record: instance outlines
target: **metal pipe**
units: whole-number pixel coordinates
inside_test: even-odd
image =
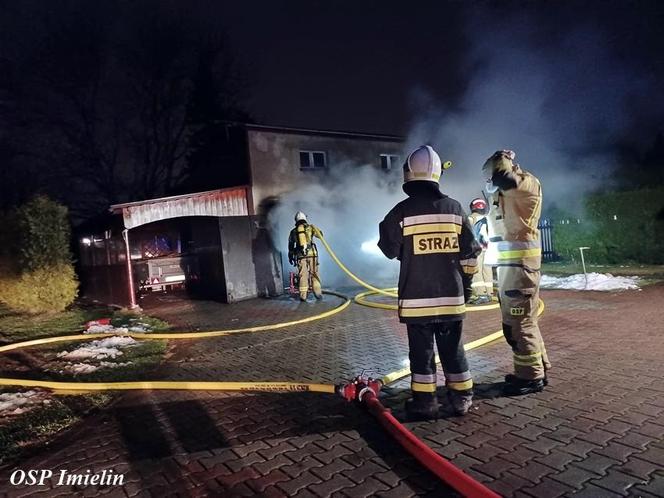
[[[585,280],[585,287],[587,287],[588,283],[588,279],[586,269],[584,255],[584,250],[588,250],[591,248],[589,247],[579,247],[581,258],[582,264]]]
[[[131,262],[130,241],[129,243],[128,229],[124,229],[122,232],[122,235],[125,242],[126,260],[127,275],[128,281],[128,286],[130,301],[130,309],[134,309],[138,308],[136,301],[134,285],[132,267]]]

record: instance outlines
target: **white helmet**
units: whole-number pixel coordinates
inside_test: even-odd
[[[295,217],[294,218],[296,223],[300,221],[305,221],[306,223],[307,219],[306,214],[301,211],[298,211],[295,215]]]
[[[425,145],[418,148],[409,155],[403,168],[404,174],[404,183],[417,180],[432,181],[438,183],[443,169],[447,169],[452,166],[450,161],[447,161],[442,165],[440,157],[430,145]]]

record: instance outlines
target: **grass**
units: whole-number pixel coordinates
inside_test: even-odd
[[[167,340],[144,340],[131,347],[122,348],[122,355],[103,360],[110,363],[125,363],[129,362],[132,364],[116,367],[103,368],[86,374],[81,374],[50,372],[49,376],[52,380],[63,381],[102,382],[138,380],[144,380],[146,375],[150,373],[155,365],[159,364],[167,349]],[[82,342],[61,343],[58,348],[50,348],[49,355],[66,350],[70,350],[82,344]]]
[[[634,263],[627,263],[623,265],[610,265],[586,264],[586,272],[609,273],[615,276],[636,276],[642,278],[644,284],[659,282],[664,280],[664,265],[646,265]],[[583,268],[581,264],[576,262],[557,262],[553,263],[542,263],[542,273],[554,276],[566,276],[583,273]]]
[[[0,303],[0,336],[10,342],[14,342],[41,337],[46,337],[71,334],[82,332],[85,322],[108,316],[112,312],[106,307],[95,307],[87,308],[77,307],[67,311],[56,313],[33,315],[14,312]]]
[[[105,392],[49,397],[50,403],[41,405],[19,415],[0,418],[0,463],[4,463],[19,456],[25,449],[35,447],[47,441],[60,431],[80,420],[88,413],[104,406],[117,397],[118,393]],[[8,343],[37,338],[80,333],[88,321],[106,317],[111,317],[111,324],[117,327],[129,327],[141,324],[153,330],[165,330],[169,327],[168,323],[152,317],[100,307],[74,307],[68,311],[44,315],[31,315],[15,313],[0,304],[0,339]],[[133,346],[122,349],[123,355],[104,361],[131,364],[110,368],[104,368],[85,374],[62,373],[51,371],[30,372],[30,377],[52,380],[93,382],[143,380],[158,366],[167,350],[167,340],[144,340]],[[76,348],[85,341],[72,341],[30,349],[32,358],[38,358],[41,363],[57,366],[56,354],[61,351]],[[3,388],[1,392],[15,392],[19,389]]]
[[[12,419],[8,423],[0,425],[0,463],[4,464],[20,455],[26,448],[32,448],[47,441],[56,433],[70,426],[92,410],[106,405],[113,399],[113,395],[108,393],[78,396],[53,396],[50,400],[50,404],[40,406]]]

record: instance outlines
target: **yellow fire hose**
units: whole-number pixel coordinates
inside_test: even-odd
[[[135,390],[146,389],[245,391],[302,391],[326,393],[334,393],[335,386],[331,384],[281,382],[209,382],[187,381],[146,381],[124,382],[72,382],[44,381],[25,379],[0,378],[0,386],[13,386],[46,388],[61,392],[79,392],[117,390]],[[79,334],[37,339],[0,346],[0,353],[39,345],[104,338],[115,335],[131,337],[138,340],[165,339],[194,339],[226,336],[235,334],[266,331],[293,326],[326,318],[345,310],[352,302],[342,294],[330,291],[323,292],[345,299],[341,305],[331,310],[306,318],[274,324],[252,327],[202,332],[146,333],[115,333]],[[396,309],[396,305],[370,302],[362,299],[368,295],[379,294],[391,297],[397,297],[396,288],[380,289],[365,282],[353,274],[338,258],[324,238],[319,238],[332,258],[339,267],[356,282],[370,290],[354,296],[358,304],[391,310]],[[499,331],[465,345],[467,351],[501,338],[503,332]],[[388,384],[410,374],[409,367],[396,371],[383,377],[383,383]],[[497,308],[497,304],[468,308],[469,312]],[[543,304],[540,300],[540,315],[543,310]]]
[[[385,296],[398,298],[397,288],[391,288],[381,289],[369,284],[358,277],[354,274],[341,262],[322,235],[319,238],[323,244],[332,259],[349,277],[362,286],[370,290],[357,294],[354,298],[355,302],[362,305],[377,308],[391,310],[396,310],[397,306],[392,304],[371,302],[363,298],[371,295],[379,294]],[[499,303],[493,303],[485,305],[467,307],[465,311],[481,311],[499,308]]]

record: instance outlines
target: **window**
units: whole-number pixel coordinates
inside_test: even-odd
[[[315,169],[326,168],[327,164],[326,157],[326,153],[321,151],[300,151],[300,169]]]
[[[399,166],[400,159],[398,155],[386,154],[380,154],[380,162],[382,170],[390,170]]]

